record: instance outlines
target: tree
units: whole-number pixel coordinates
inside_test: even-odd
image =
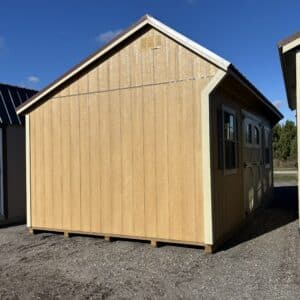
[[[273,154],[275,159],[286,161],[287,160],[296,160],[297,158],[297,130],[294,122],[289,120],[288,120],[283,124],[277,124],[273,129]]]

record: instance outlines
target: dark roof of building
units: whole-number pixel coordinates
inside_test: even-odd
[[[15,86],[6,84],[0,83],[0,125],[20,125],[24,124],[24,116],[18,116],[16,112],[16,108],[23,103],[32,96],[37,93],[37,91],[25,88]]]

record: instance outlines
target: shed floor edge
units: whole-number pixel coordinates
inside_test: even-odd
[[[46,232],[54,232],[68,234],[68,235],[72,234],[76,234],[90,236],[97,236],[107,238],[107,237],[114,238],[137,240],[154,242],[153,241],[160,243],[158,242],[164,243],[188,245],[195,246],[199,246],[204,247],[211,246],[213,245],[208,245],[202,242],[184,241],[180,240],[168,239],[153,237],[147,237],[130,235],[114,234],[110,233],[92,232],[88,232],[76,230],[61,229],[44,227],[27,226],[27,227],[31,233],[35,233],[35,231]]]

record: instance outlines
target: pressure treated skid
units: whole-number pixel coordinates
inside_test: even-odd
[[[214,179],[216,173],[222,184],[222,175],[213,163],[218,158],[214,152],[218,136],[215,132],[215,102],[233,103],[239,112],[244,106],[252,112],[270,116],[268,122],[276,122],[281,114],[237,71],[228,62],[169,28],[153,18],[147,16],[127,31],[42,91],[18,109],[18,113],[26,113],[27,167],[27,225],[33,230],[64,232],[66,237],[72,233],[104,236],[107,240],[114,237],[147,240],[154,246],[159,242],[188,244],[202,246],[209,252],[245,218],[242,195],[229,198],[226,186],[222,186],[227,203],[225,212],[222,196],[212,189],[218,188]],[[229,87],[237,87],[233,94],[226,92]],[[240,201],[238,211],[235,201]],[[247,100],[253,104],[247,106]]]
[[[155,248],[158,246],[158,243],[175,244],[183,244],[188,245],[199,246],[204,247],[206,253],[213,253],[213,252],[215,248],[211,245],[206,245],[202,243],[198,243],[190,242],[189,241],[185,242],[173,240],[158,239],[154,238],[146,239],[142,237],[134,236],[128,236],[111,234],[111,235],[104,234],[98,233],[85,232],[77,231],[76,232],[72,231],[52,230],[48,228],[47,229],[41,228],[28,228],[30,234],[36,234],[40,232],[50,231],[52,232],[63,233],[65,239],[66,238],[70,238],[72,234],[76,235],[76,234],[88,236],[94,236],[103,237],[105,241],[110,242],[112,242],[114,238],[127,239],[141,240],[142,241],[148,240],[150,241],[150,245]]]

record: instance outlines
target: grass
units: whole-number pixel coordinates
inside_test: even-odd
[[[298,178],[297,174],[274,174],[274,183],[281,182],[288,183],[292,183],[296,184],[298,179]]]

